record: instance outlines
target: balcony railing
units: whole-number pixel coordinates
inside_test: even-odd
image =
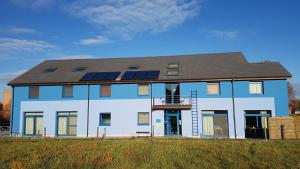
[[[190,96],[186,96],[174,95],[176,96],[171,96],[153,97],[152,99],[152,103],[153,109],[190,109],[192,101]]]

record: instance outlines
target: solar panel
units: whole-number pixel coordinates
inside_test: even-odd
[[[134,78],[137,80],[141,80],[146,79],[147,72],[145,71],[139,71],[138,73],[137,71]]]
[[[127,71],[127,73],[126,71],[122,77],[122,80],[146,80],[157,79],[159,75],[160,71]]]
[[[147,75],[147,78],[150,79],[157,79],[159,75],[160,72],[158,71],[149,71]]]
[[[120,72],[88,72],[90,73],[86,73],[80,80],[81,81],[110,81],[114,80],[119,76]]]
[[[106,74],[105,79],[106,80],[114,80],[119,76],[120,72],[110,72]]]
[[[94,78],[95,73],[87,73],[79,80],[82,81],[92,81],[93,76]]]
[[[132,80],[134,78],[135,74],[135,72],[131,71],[127,71],[127,73],[126,71],[122,77],[122,80]]]

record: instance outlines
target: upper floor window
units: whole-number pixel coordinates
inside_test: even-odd
[[[144,96],[145,95],[149,95],[149,85],[147,84],[142,84],[138,85],[138,95]]]
[[[102,126],[110,126],[111,124],[111,114],[109,113],[100,113],[99,125]]]
[[[101,85],[100,90],[100,96],[111,96],[111,85]]]
[[[249,88],[250,94],[263,94],[263,82],[250,82],[249,84]]]
[[[219,95],[220,93],[220,83],[208,83],[207,86],[207,94],[210,95]]]
[[[39,86],[30,86],[29,89],[29,98],[39,98]]]
[[[71,85],[67,85],[63,86],[63,97],[73,97],[73,86]]]
[[[150,117],[149,116],[149,112],[138,112],[138,125],[149,125]]]

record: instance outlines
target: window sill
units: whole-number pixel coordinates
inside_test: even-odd
[[[106,127],[111,126],[111,124],[100,124],[99,127]]]
[[[142,124],[138,124],[138,126],[148,126],[150,124],[148,123],[140,123]]]

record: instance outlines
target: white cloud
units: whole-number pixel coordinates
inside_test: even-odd
[[[56,0],[9,0],[19,7],[26,8],[39,9],[49,8],[55,5],[56,4]]]
[[[107,38],[102,36],[99,36],[95,38],[84,39],[80,40],[79,44],[84,45],[98,45],[111,43],[112,41]]]
[[[186,20],[195,16],[199,13],[200,5],[199,0],[153,0],[149,1],[141,0],[88,0],[83,1],[77,0],[68,5],[65,6],[65,10],[69,12],[72,15],[86,20],[90,23],[94,25],[107,34],[111,36],[116,36],[128,39],[139,33],[146,32],[160,32],[165,31],[171,27],[182,24]]]
[[[29,28],[17,27],[13,27],[15,28],[11,28],[9,31],[10,33],[19,34],[38,34],[41,33],[33,29]]]
[[[11,56],[15,54],[20,54],[20,53],[24,54],[24,52],[27,53],[32,53],[44,51],[46,50],[55,48],[55,46],[45,41],[32,40],[28,40],[9,38],[0,38],[0,56]]]
[[[207,30],[203,32],[206,33],[208,38],[218,38],[228,40],[232,40],[236,39],[240,36],[240,32],[236,30]]]
[[[23,73],[27,71],[28,70],[19,70],[21,71],[14,72],[10,72],[0,73],[0,86],[5,86],[8,82],[12,80]]]

